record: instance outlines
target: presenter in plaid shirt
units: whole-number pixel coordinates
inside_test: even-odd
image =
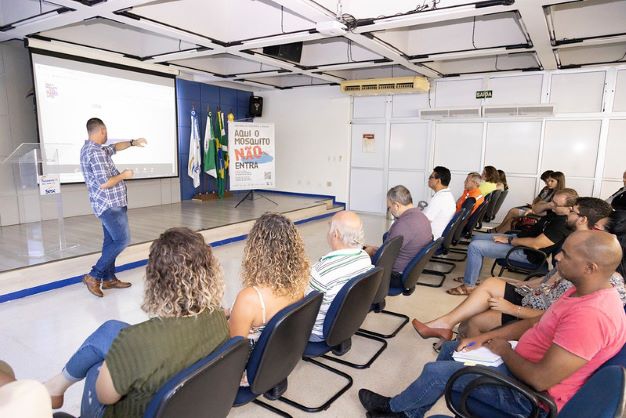
[[[97,118],[90,118],[86,125],[89,137],[81,149],[80,158],[82,171],[89,194],[90,203],[95,214],[100,220],[103,226],[104,238],[101,256],[89,273],[84,276],[83,281],[92,294],[99,297],[103,297],[103,289],[131,287],[131,283],[119,281],[115,275],[115,259],[126,248],[130,241],[130,234],[127,215],[127,192],[124,180],[133,178],[133,171],[128,169],[120,173],[116,168],[111,158],[113,154],[132,146],[142,147],[148,142],[143,138],[121,142],[111,145],[103,146],[107,141],[107,129],[103,121]]]

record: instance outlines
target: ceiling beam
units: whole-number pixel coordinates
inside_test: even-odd
[[[545,70],[552,70],[557,69],[557,63],[556,58],[553,52],[549,32],[548,24],[542,6],[544,2],[537,0],[526,0],[516,2],[523,24],[533,44],[533,48],[537,55],[539,61]]]

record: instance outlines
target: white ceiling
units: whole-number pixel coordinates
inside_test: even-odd
[[[27,38],[42,39],[54,45],[69,46],[75,50],[108,55],[114,54],[146,64],[167,65],[198,81],[251,88],[284,88],[337,83],[346,79],[417,75],[434,78],[476,73],[508,71],[529,71],[626,62],[626,0],[392,0],[230,0],[222,2],[203,0],[0,0],[0,42]],[[302,53],[299,63],[273,57],[263,52],[263,47],[287,44],[302,41]],[[318,23],[343,22],[348,30],[341,36],[317,32]]]

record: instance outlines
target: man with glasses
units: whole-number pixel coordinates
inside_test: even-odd
[[[464,276],[455,280],[464,282],[460,286],[447,290],[448,295],[469,295],[474,289],[480,275],[484,257],[496,259],[506,257],[509,251],[516,246],[523,246],[542,251],[548,256],[558,249],[560,245],[571,231],[567,226],[567,218],[578,197],[576,190],[565,188],[555,193],[553,200],[553,209],[528,231],[524,231],[517,234],[476,234],[468,248]],[[508,255],[510,260],[535,264],[540,264],[543,258],[535,252],[521,249]]]

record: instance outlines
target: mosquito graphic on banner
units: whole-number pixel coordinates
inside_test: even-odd
[[[201,157],[200,138],[198,120],[195,110],[191,110],[191,130],[189,150],[188,169],[188,174],[193,180],[193,184],[194,188],[198,188],[200,185]]]

